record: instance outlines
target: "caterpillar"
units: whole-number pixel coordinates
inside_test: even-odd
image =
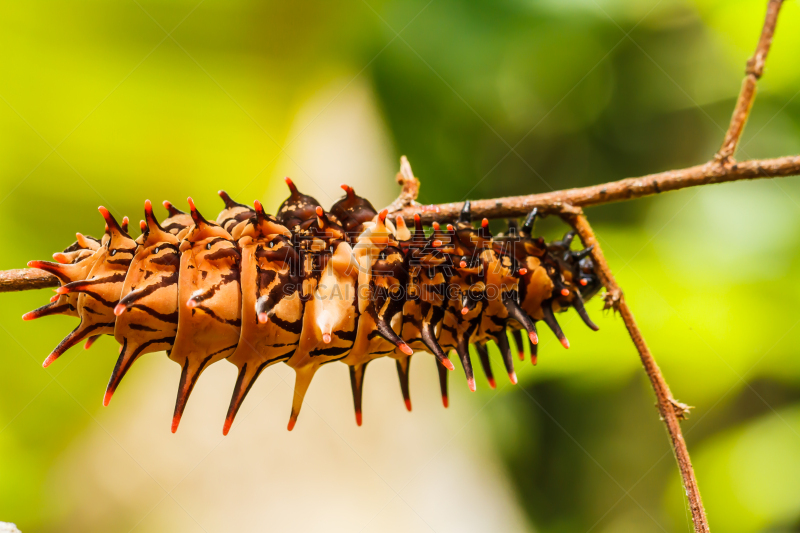
[[[182,367],[171,428],[174,434],[199,376],[211,365],[226,358],[239,369],[222,431],[226,436],[247,394],[264,369],[281,361],[296,372],[288,429],[293,430],[310,383],[321,366],[338,361],[348,365],[357,425],[362,425],[362,394],[366,368],[372,360],[386,356],[395,360],[403,399],[410,412],[409,371],[412,354],[425,351],[436,358],[443,406],[448,407],[448,372],[455,368],[448,354],[456,353],[471,391],[477,390],[469,346],[473,346],[490,387],[496,387],[487,345],[497,344],[510,382],[517,383],[509,334],[522,361],[527,343],[533,365],[538,359],[537,322],[544,322],[566,348],[570,347],[555,315],[573,307],[588,327],[597,331],[583,304],[602,287],[588,248],[572,251],[573,231],[551,244],[532,234],[538,213],[535,207],[521,224],[509,219],[507,232],[492,236],[486,218],[475,228],[468,200],[455,223],[442,226],[435,222],[426,232],[417,214],[412,228],[399,216],[393,221],[345,184],[345,195],[327,211],[312,197],[301,193],[289,177],[285,179],[291,193],[274,215],[266,213],[260,201],[249,207],[218,191],[225,207],[214,221],[206,220],[189,197],[187,214],[165,200],[168,217],[159,223],[149,200],[145,200],[139,238],[129,236],[127,216],[120,224],[105,207],[98,208],[106,227],[100,240],[77,232],[76,241],[49,261],[30,261],[27,266],[53,273],[60,283],[49,303],[22,316],[25,321],[56,314],[78,317],[79,323],[44,360],[45,368],[83,340],[87,349],[102,335],[112,335],[121,346],[102,402],[106,406],[135,361],[145,354],[163,351]]]

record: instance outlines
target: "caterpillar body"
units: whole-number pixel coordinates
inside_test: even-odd
[[[102,402],[106,406],[133,363],[144,354],[163,351],[182,368],[172,423],[175,433],[197,378],[211,364],[226,359],[238,367],[238,375],[222,431],[226,435],[250,388],[264,369],[281,361],[295,370],[296,377],[288,430],[294,427],[311,380],[321,366],[338,360],[349,366],[357,425],[362,423],[362,393],[366,368],[373,359],[386,356],[395,359],[404,402],[410,412],[409,365],[414,352],[427,352],[436,357],[443,404],[448,405],[447,372],[455,369],[447,354],[456,352],[472,392],[476,387],[469,347],[473,345],[491,388],[496,386],[487,345],[496,342],[511,383],[517,383],[509,332],[521,360],[528,341],[533,364],[537,363],[537,321],[544,321],[566,349],[570,346],[554,315],[573,306],[589,328],[598,329],[587,314],[583,303],[601,289],[588,248],[572,251],[573,231],[551,244],[532,236],[537,210],[533,209],[520,227],[513,219],[505,234],[491,235],[486,218],[477,229],[473,225],[468,201],[454,225],[433,224],[427,233],[416,215],[413,229],[400,216],[393,222],[344,184],[345,195],[326,212],[313,197],[302,194],[287,177],[290,194],[273,217],[256,201],[253,207],[235,202],[223,191],[218,192],[226,206],[214,222],[204,219],[190,197],[188,214],[164,201],[169,216],[159,224],[147,199],[139,238],[129,237],[127,216],[120,224],[105,207],[98,208],[107,225],[101,240],[78,233],[76,242],[53,256],[56,262],[32,261],[27,265],[56,275],[61,284],[48,304],[22,316],[25,321],[58,313],[78,317],[81,323],[45,358],[45,368],[82,340],[87,350],[100,335],[113,335],[121,347]]]

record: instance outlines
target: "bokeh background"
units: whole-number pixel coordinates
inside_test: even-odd
[[[538,192],[594,184],[708,161],[720,144],[747,60],[761,31],[765,0],[524,0],[90,1],[32,1],[0,4],[0,269],[19,268],[31,259],[44,259],[73,241],[74,231],[101,234],[100,204],[138,221],[145,198],[182,204],[189,194],[209,216],[222,207],[215,191],[222,188],[241,201],[260,199],[273,210],[287,194],[281,178],[288,175],[327,206],[340,196],[339,183],[348,182],[379,206],[392,201],[399,156],[405,153],[422,182],[420,201],[429,203]],[[0,322],[0,521],[12,521],[28,532],[413,531],[667,532],[692,530],[684,496],[651,390],[620,319],[602,313],[597,299],[588,305],[602,331],[592,334],[572,312],[559,318],[574,346],[568,352],[543,331],[538,367],[518,362],[519,387],[501,381],[496,392],[480,377],[476,394],[468,394],[461,371],[451,374],[451,408],[442,409],[431,358],[415,357],[412,373],[413,415],[404,411],[392,361],[375,362],[366,381],[364,427],[354,425],[346,367],[329,365],[314,383],[295,432],[285,432],[294,372],[274,366],[254,386],[228,438],[220,432],[236,373],[225,361],[203,374],[177,435],[168,432],[179,368],[160,353],[143,357],[107,409],[100,403],[117,351],[113,338],[102,338],[89,352],[77,347],[45,371],[39,364],[75,322],[63,316],[24,324],[19,316],[47,301],[50,291],[1,295]],[[607,256],[676,397],[696,407],[683,426],[713,530],[717,532],[800,531],[800,180],[790,178],[707,187],[588,210]],[[755,106],[737,156],[742,159],[800,153],[800,7],[786,1]],[[538,228],[550,239],[566,230],[557,220],[545,220]]]

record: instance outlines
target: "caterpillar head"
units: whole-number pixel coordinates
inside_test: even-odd
[[[579,260],[577,266],[577,273],[576,277],[580,286],[580,294],[585,301],[597,294],[602,287],[602,283],[596,272],[595,264],[590,254]]]

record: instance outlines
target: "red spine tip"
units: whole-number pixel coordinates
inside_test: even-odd
[[[462,260],[459,264],[460,268],[466,268],[467,266],[467,262]]]
[[[440,225],[439,223],[434,221],[435,222],[432,222],[431,226],[434,230],[438,231],[440,229]]]
[[[468,314],[469,310],[467,307],[463,307],[461,310],[461,314],[464,315]]]
[[[527,268],[520,268],[519,271],[519,275],[524,276],[527,274],[528,270]]]
[[[538,356],[536,355],[532,355],[531,360],[531,361],[534,366],[537,365],[538,360]]]
[[[494,378],[487,378],[489,385],[492,389],[496,389],[496,382]]]
[[[188,197],[187,200],[189,206],[191,211],[195,211],[196,209],[193,199],[190,197]]]
[[[44,369],[45,368],[46,368],[56,360],[58,356],[54,354],[51,353],[45,360],[42,365]]]
[[[173,418],[171,428],[171,432],[174,434],[177,430],[181,419],[181,415],[180,414],[176,414]]]
[[[116,305],[113,311],[116,316],[119,316],[123,314],[126,309],[125,305],[120,303]]]
[[[384,223],[386,218],[388,214],[388,209],[383,209],[378,215],[381,222],[382,223]]]
[[[288,176],[284,178],[284,180],[287,185],[292,193],[296,193],[297,192],[297,188],[296,186],[291,179]]]
[[[564,338],[559,339],[562,345],[565,349],[569,349],[570,348],[570,344],[568,340],[564,337]]]
[[[449,400],[448,396],[442,396],[442,401],[444,408],[448,408],[449,406]]]
[[[583,278],[579,281],[580,285],[585,286],[588,284],[588,280],[585,278]]]
[[[508,374],[510,382],[515,385],[518,383],[518,379],[516,373],[513,371]]]
[[[409,356],[413,355],[413,349],[407,344],[404,343],[399,345],[399,349],[405,354]]]
[[[63,294],[67,294],[69,291],[67,287],[63,286],[62,286],[57,289],[56,288],[56,293],[60,295]]]
[[[415,214],[414,215],[414,221],[417,222],[421,221],[421,218],[419,214],[417,213]]]
[[[32,320],[36,318],[36,316],[34,312],[29,312],[22,315],[22,320],[27,321],[28,321]]]
[[[197,300],[191,299],[187,301],[187,307],[191,308],[195,308],[198,304]]]
[[[476,392],[476,386],[475,379],[473,378],[468,378],[467,381],[468,387],[471,392]]]
[[[164,208],[169,210],[171,208],[172,204],[168,201],[166,201],[166,200],[162,202],[162,204]]]
[[[562,290],[561,288],[560,294],[565,297],[568,296],[569,296],[569,291],[567,288],[563,288]]]
[[[113,395],[114,391],[112,390],[107,390],[104,395],[103,402],[103,406],[108,406]]]
[[[453,371],[455,368],[453,363],[448,358],[444,358],[442,361],[442,362],[447,369],[451,371]]]
[[[230,430],[233,420],[230,418],[226,418],[222,430],[223,436],[227,436]]]
[[[357,426],[361,426],[362,424],[362,412],[360,411],[356,411],[355,414],[356,422]]]
[[[529,332],[529,338],[531,343],[535,345],[538,344],[538,337],[536,333],[534,332]],[[521,352],[521,358],[524,358],[524,356]],[[567,346],[568,348],[568,344],[567,342]],[[563,340],[562,343],[563,345]]]
[[[518,353],[518,356],[520,361],[524,361],[525,357],[525,355],[524,351],[520,350]]]
[[[404,399],[404,400],[407,411],[411,412],[412,410],[411,400],[408,398]]]
[[[258,313],[258,321],[260,324],[264,324],[268,322],[269,319],[267,313]]]
[[[324,212],[323,208],[321,206],[317,206],[315,210],[317,216],[321,218],[323,216]]]
[[[329,333],[324,333],[323,332],[322,339],[325,344],[329,344],[331,341],[331,334]]]
[[[487,218],[483,218],[481,224],[483,228],[487,228],[489,226],[489,222]]]
[[[443,245],[443,241],[437,239],[432,242],[432,246],[435,247],[439,247]]]
[[[292,431],[295,426],[297,420],[296,416],[291,416],[287,428],[288,431]]]
[[[51,303],[55,303],[60,297],[60,295],[56,294],[52,296],[51,297],[49,301]]]

